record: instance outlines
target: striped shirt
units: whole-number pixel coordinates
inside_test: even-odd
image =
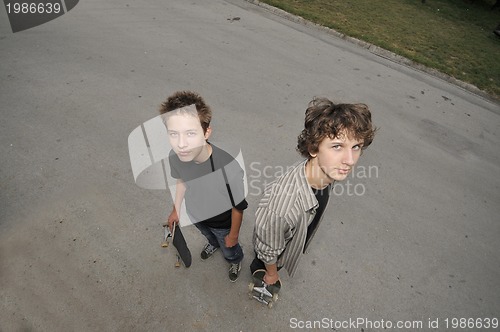
[[[295,274],[301,254],[304,251],[308,226],[314,217],[319,204],[306,178],[305,169],[306,160],[296,164],[286,173],[268,185],[265,190],[256,212],[256,223],[253,238],[254,247],[258,258],[267,264],[277,263],[277,267],[284,267],[291,277]]]

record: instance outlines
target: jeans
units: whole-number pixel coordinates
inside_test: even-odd
[[[226,261],[233,264],[240,263],[243,259],[244,256],[242,248],[238,242],[235,246],[230,248],[226,247],[225,242],[225,236],[229,234],[230,229],[224,229],[214,228],[204,225],[202,221],[194,224],[206,238],[211,245],[217,248],[220,248]]]

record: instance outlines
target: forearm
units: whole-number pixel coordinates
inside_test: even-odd
[[[277,275],[278,272],[277,265],[276,263],[272,264],[265,264],[266,269],[267,273],[269,276],[273,276]]]
[[[174,210],[178,213],[180,212],[180,208],[185,194],[186,188],[182,180],[178,179],[180,180],[177,180],[175,197],[174,204]]]
[[[265,263],[271,265],[276,263],[280,254],[285,250],[287,229],[288,225],[285,220],[277,215],[273,212],[267,209],[258,208],[256,215],[256,224],[254,238],[254,249],[257,254],[257,257]]]
[[[231,226],[230,230],[228,234],[225,238],[225,245],[229,248],[233,247],[238,244],[239,231],[241,226],[243,211],[241,211],[235,208],[232,208],[232,213]]]
[[[174,205],[172,211],[169,216],[167,220],[168,227],[169,227],[172,232],[174,222],[175,223],[178,223],[179,221],[180,208],[182,203],[182,201],[184,198],[185,190],[185,186],[182,181],[181,179],[177,180],[175,196],[174,201]]]
[[[278,272],[277,265],[275,264],[267,264],[265,265],[266,269],[266,273],[263,278],[263,281],[267,284],[272,285],[276,283],[280,278]]]
[[[231,225],[229,236],[232,238],[237,238],[239,235],[240,230],[242,222],[243,215],[243,211],[239,210],[235,208],[232,208]]]

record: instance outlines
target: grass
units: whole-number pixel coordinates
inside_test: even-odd
[[[426,0],[426,4],[417,0],[260,0],[263,2],[337,31],[381,47],[421,64],[476,86],[496,99],[500,99],[500,38],[492,32],[500,22],[500,8],[490,10],[495,0]]]

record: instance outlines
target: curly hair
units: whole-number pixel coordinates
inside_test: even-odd
[[[297,150],[301,155],[307,158],[311,158],[311,153],[317,153],[320,143],[327,137],[332,139],[340,137],[344,135],[363,142],[363,150],[372,143],[376,129],[372,124],[371,113],[366,104],[336,104],[326,98],[315,98],[309,104],[305,114],[305,119],[304,128],[298,137]]]
[[[159,111],[160,114],[163,114],[177,110],[184,107],[189,106],[194,104],[196,108],[201,125],[205,134],[210,124],[212,116],[212,112],[209,106],[205,102],[201,96],[195,92],[189,91],[179,91],[168,97],[166,101],[161,104]]]

